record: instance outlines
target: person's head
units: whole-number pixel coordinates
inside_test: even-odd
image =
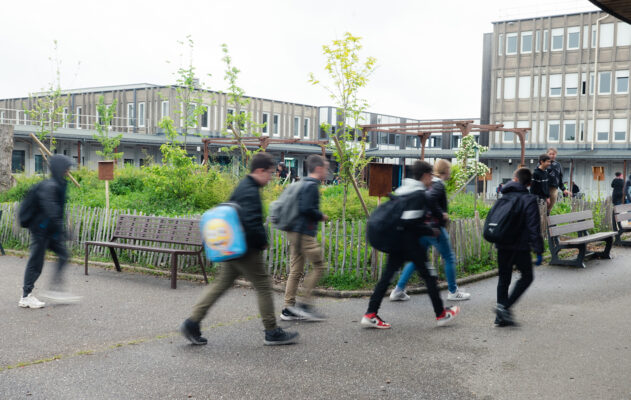
[[[71,159],[64,155],[56,154],[49,158],[49,166],[52,177],[56,180],[60,182],[65,182],[65,175],[70,169],[73,163]]]
[[[431,185],[432,175],[433,170],[431,165],[427,162],[418,160],[414,163],[412,167],[412,175],[413,179],[421,181],[424,185],[428,187]]]
[[[548,168],[550,166],[551,162],[551,157],[547,154],[541,154],[539,157],[539,168],[543,169],[544,170]]]
[[[523,185],[524,186],[530,186],[532,179],[532,172],[527,168],[518,168],[514,173],[513,177],[513,181],[517,182]]]
[[[547,150],[547,154],[550,158],[551,162],[555,161],[558,153],[557,149],[553,147],[551,147]]]
[[[616,178],[620,178],[621,180],[622,176],[622,173],[620,172],[615,172],[615,176]]]
[[[319,155],[311,155],[307,158],[306,163],[307,169],[309,176],[319,180],[323,180],[326,178],[329,164],[328,161]]]
[[[263,152],[259,152],[253,156],[250,165],[250,176],[257,181],[260,186],[265,186],[271,179],[274,172],[274,167],[275,163],[271,155],[267,153]]]
[[[434,175],[438,177],[443,180],[447,180],[450,178],[451,174],[451,163],[448,161],[444,159],[438,159],[434,165]]]

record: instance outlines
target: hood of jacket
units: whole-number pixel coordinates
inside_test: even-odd
[[[409,178],[404,178],[400,187],[395,190],[395,194],[399,196],[406,195],[413,192],[421,190],[424,191],[428,188],[420,181],[415,179]]]
[[[63,155],[57,154],[49,158],[49,166],[52,178],[56,181],[61,184],[65,183],[65,172],[69,169],[72,164],[71,158]]]
[[[502,187],[501,193],[504,194],[515,192],[522,192],[529,193],[528,189],[525,186],[518,182],[512,181],[511,181],[507,183]]]

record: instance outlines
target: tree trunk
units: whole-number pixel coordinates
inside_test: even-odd
[[[0,125],[0,192],[8,190],[14,185],[15,181],[12,175],[12,162],[13,140],[13,126],[9,125]]]

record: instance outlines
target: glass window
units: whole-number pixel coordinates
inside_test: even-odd
[[[138,126],[141,127],[145,127],[145,104],[144,102],[140,102],[139,104],[138,102]]]
[[[498,48],[497,46],[498,52],[498,56],[501,56],[503,53],[503,48],[504,36],[503,34],[499,34],[498,37]]]
[[[531,53],[532,51],[532,42],[533,36],[531,31],[527,31],[529,32],[522,32],[521,37],[521,53]]]
[[[38,173],[44,173],[44,163],[43,158],[41,154],[37,154],[34,156],[35,166],[35,172]]]
[[[579,48],[580,36],[580,27],[578,26],[576,27],[568,27],[567,32],[567,49],[570,50],[577,49]]]
[[[586,94],[587,87],[586,78],[586,73],[581,73],[581,94]]]
[[[559,51],[563,50],[563,38],[564,32],[563,28],[555,28],[557,29],[552,29],[552,33],[551,35],[552,39],[551,50],[554,51]]]
[[[513,55],[517,53],[517,33],[509,33],[511,34],[507,34],[506,39],[506,54],[509,55]]]
[[[515,98],[515,94],[516,78],[514,77],[506,77],[504,80],[504,99],[513,99]]]
[[[560,124],[558,120],[550,120],[552,121],[548,121],[548,141],[553,142],[558,142],[559,138]]]
[[[594,75],[593,73],[589,73],[590,80],[589,87],[589,93],[591,96],[594,92]]]
[[[613,121],[614,141],[626,141],[627,120],[625,119],[614,119]]]
[[[584,142],[585,134],[585,129],[584,122],[581,121],[580,123],[579,136],[579,140],[582,142]]]
[[[576,123],[574,122],[565,122],[564,125],[564,141],[575,141],[576,137]]]
[[[82,108],[83,107],[79,106],[77,108],[76,106],[75,123],[76,129],[82,129],[82,126],[81,126],[83,122],[82,119]]]
[[[609,120],[607,119],[597,119],[596,122],[597,137],[597,141],[602,142],[607,142],[609,139],[609,131],[610,129],[609,124]]]
[[[617,31],[616,46],[627,46],[631,45],[631,25],[623,22],[617,22]]]
[[[536,31],[535,34],[535,50],[537,53],[540,52],[541,46],[541,38],[540,31]]]
[[[169,116],[169,101],[162,101],[161,106],[161,118],[164,118]]]
[[[548,50],[549,34],[549,30],[545,30],[544,32],[543,39],[543,52],[547,52]]]
[[[504,131],[502,137],[502,141],[505,142],[510,142],[510,143],[514,142],[514,138],[515,138],[514,132],[510,131]],[[511,120],[511,122],[504,122],[503,124],[505,129],[510,129],[514,128],[514,124]]]
[[[201,120],[201,128],[204,129],[209,129],[209,106],[207,105],[203,105],[202,107]]]
[[[304,138],[308,138],[310,133],[310,118],[306,118],[306,116],[303,120],[303,134]]]
[[[605,71],[603,72],[599,72],[598,91],[599,94],[607,94],[611,93],[611,71]]]
[[[5,120],[5,111],[0,111],[0,124],[4,124]]]
[[[540,94],[541,92],[541,97],[546,97],[547,93],[547,75],[542,75],[541,78],[541,87]]]
[[[501,98],[502,88],[502,78],[497,78],[496,85],[496,98],[499,99]]]
[[[537,98],[538,96],[539,98],[539,76],[534,76],[533,83],[533,97]]]
[[[629,70],[622,70],[620,71],[616,71],[615,75],[616,77],[616,93],[619,94],[624,94],[628,93]]]
[[[530,98],[531,81],[531,77],[529,76],[522,76],[520,77],[519,78],[519,88],[518,97],[521,98]]]
[[[588,25],[584,25],[583,27],[583,31],[582,48],[585,49],[589,47],[590,39],[589,41],[590,31],[590,26]]]
[[[596,24],[592,25],[592,34],[591,47],[594,48],[596,47],[596,43],[597,35]]]
[[[274,114],[273,119],[273,134],[276,136],[278,136],[280,132],[279,126],[280,122],[280,115],[278,114]]]
[[[300,117],[294,117],[293,120],[293,133],[294,137],[300,137]]]
[[[62,112],[62,117],[63,127],[66,128],[68,127],[68,107],[63,107]]]
[[[550,75],[550,83],[549,88],[550,86],[549,96],[552,97],[557,97],[561,96],[562,90],[562,75],[560,74],[553,74],[555,75]]]
[[[263,127],[261,128],[263,134],[268,134],[269,132],[269,113],[262,113],[262,121]]]
[[[127,126],[129,127],[133,127],[136,125],[135,114],[135,104],[133,103],[127,103]]]
[[[600,38],[599,42],[601,47],[612,47],[614,42],[614,23],[610,23],[606,24],[600,24]]]
[[[573,96],[577,95],[578,91],[578,74],[566,74],[565,77],[565,95],[568,96]]]
[[[25,172],[25,150],[13,150],[12,153],[12,173],[18,173]]]

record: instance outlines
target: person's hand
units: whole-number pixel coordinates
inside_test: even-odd
[[[538,266],[542,265],[543,259],[543,258],[542,254],[537,254],[536,259],[535,265]]]
[[[447,213],[443,213],[443,220],[446,222],[450,221],[449,220],[449,215]]]
[[[567,196],[569,195],[569,191],[567,189],[563,191],[564,195]]]
[[[322,221],[328,221],[329,219],[329,217],[325,214],[323,214],[322,217]]]

